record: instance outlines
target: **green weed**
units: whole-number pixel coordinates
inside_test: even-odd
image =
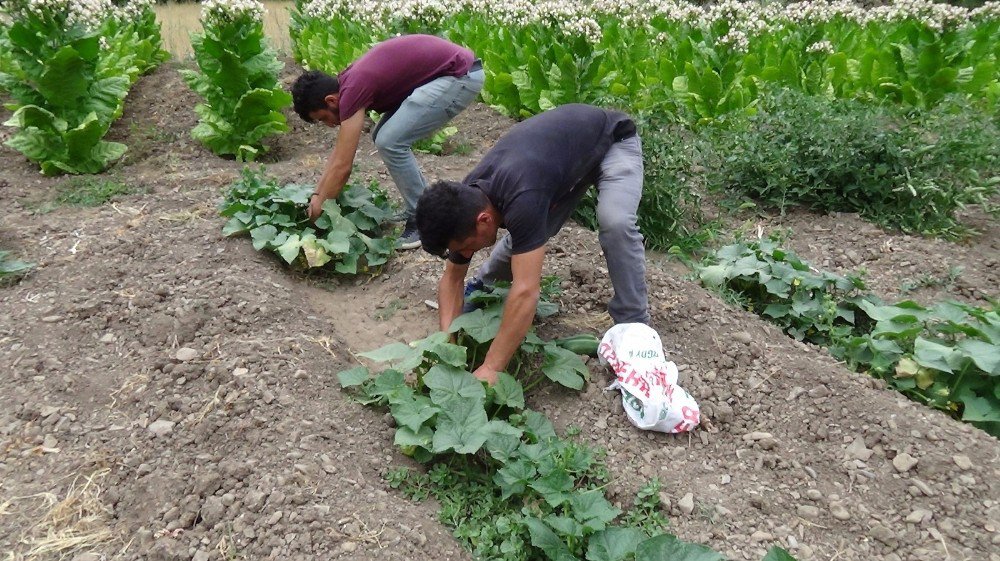
[[[57,186],[58,193],[54,202],[59,205],[93,207],[103,205],[117,196],[135,193],[138,190],[115,179],[96,176],[69,177]]]
[[[963,272],[964,267],[958,266],[951,266],[947,272],[943,277],[934,275],[929,273],[923,273],[919,277],[904,282],[900,287],[900,292],[904,294],[926,288],[938,288],[951,289]]]

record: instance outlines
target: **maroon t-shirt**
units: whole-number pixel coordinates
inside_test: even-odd
[[[340,90],[339,112],[342,119],[347,119],[363,108],[384,113],[396,110],[415,89],[439,77],[446,76],[463,76],[468,72],[474,60],[472,51],[443,39],[429,35],[405,35],[378,43],[339,74]]]

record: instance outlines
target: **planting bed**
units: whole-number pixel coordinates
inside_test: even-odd
[[[355,354],[387,343],[422,338],[436,328],[436,312],[424,303],[434,299],[441,262],[419,251],[399,253],[378,277],[349,280],[289,273],[276,256],[255,252],[247,239],[224,238],[217,206],[226,187],[239,176],[242,164],[217,158],[191,138],[197,100],[171,63],[138,80],[108,138],[131,147],[122,164],[103,175],[134,188],[101,208],[45,207],[69,179],[44,177],[17,152],[0,147],[0,194],[6,205],[0,247],[37,264],[35,272],[0,293],[0,550],[14,560],[59,558],[58,548],[77,559],[468,559],[468,555],[437,520],[435,504],[412,502],[391,489],[381,476],[393,467],[417,465],[394,450],[388,416],[350,401],[337,385],[334,373],[357,364]],[[655,326],[681,372],[681,382],[700,402],[710,425],[677,437],[638,431],[628,424],[616,395],[602,392],[607,374],[592,362],[592,382],[580,393],[547,386],[528,399],[561,430],[576,425],[581,440],[608,449],[609,497],[624,507],[650,478],[659,478],[673,533],[686,540],[704,543],[733,559],[760,559],[770,545],[780,544],[801,560],[1000,560],[1000,442],[972,427],[916,404],[835,362],[821,349],[795,342],[751,313],[733,308],[689,278],[687,268],[650,254],[648,271]],[[999,296],[1000,227],[972,212],[968,218],[983,234],[960,244],[887,233],[852,216],[750,217],[750,229],[790,228],[789,246],[818,267],[844,272],[865,267],[870,288],[887,299],[906,294],[927,303],[950,297],[980,305]],[[545,271],[565,279],[560,312],[538,328],[542,334],[599,333],[611,325],[603,311],[610,289],[595,233],[569,226],[552,245]],[[290,133],[275,138],[265,161],[269,173],[284,182],[312,182],[319,176],[334,135],[327,128],[305,124],[288,111]],[[466,155],[418,156],[428,178],[460,179],[512,122],[480,103],[456,119],[459,140],[473,147]],[[394,193],[369,137],[363,137],[356,174],[359,179],[378,179]],[[282,77],[286,87],[301,69],[289,63]]]

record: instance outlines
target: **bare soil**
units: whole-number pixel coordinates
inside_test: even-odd
[[[380,277],[351,279],[291,272],[272,256],[255,252],[245,239],[224,239],[216,206],[242,165],[214,156],[190,138],[197,100],[170,63],[138,81],[110,135],[131,149],[121,164],[98,178],[120,181],[136,190],[102,207],[45,209],[68,178],[46,178],[12,149],[0,147],[0,192],[5,203],[0,246],[38,265],[24,280],[0,289],[0,548],[8,559],[437,559],[470,558],[438,520],[434,502],[413,503],[389,488],[382,476],[389,468],[412,463],[394,450],[387,414],[351,402],[338,388],[334,374],[357,363],[353,353],[425,336],[437,327],[433,301],[441,262],[417,250],[397,255]],[[760,559],[770,545],[781,544],[802,560],[936,560],[1000,561],[1000,444],[994,437],[915,403],[834,361],[823,350],[791,341],[773,326],[703,290],[677,262],[651,253],[647,258],[653,320],[681,374],[681,383],[698,399],[715,430],[674,436],[639,431],[627,423],[618,396],[602,391],[607,374],[592,363],[593,380],[581,394],[547,387],[529,399],[561,428],[580,427],[580,439],[607,448],[612,500],[628,507],[637,488],[658,476],[674,534],[707,544],[734,559]],[[983,234],[961,244],[890,234],[851,216],[756,216],[762,232],[790,228],[790,246],[817,266],[844,272],[865,267],[871,288],[888,299],[909,295],[926,302],[949,297],[977,303],[998,296],[999,226],[970,214]],[[545,268],[563,279],[562,311],[539,328],[543,335],[602,330],[611,325],[604,308],[611,291],[595,234],[573,225],[558,235]],[[303,123],[289,111],[290,132],[273,140],[266,169],[282,181],[315,182],[336,132]],[[456,119],[465,154],[419,157],[427,177],[459,179],[512,123],[481,104]],[[367,137],[359,150],[357,178],[392,184]],[[299,70],[290,64],[283,78],[288,84]],[[901,292],[908,282],[923,288]]]

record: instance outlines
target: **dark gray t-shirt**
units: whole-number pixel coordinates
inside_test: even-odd
[[[565,200],[572,200],[578,189],[584,189],[596,183],[600,173],[600,164],[613,143],[633,136],[637,133],[634,123],[626,114],[583,104],[567,104],[534,116],[512,127],[484,157],[480,164],[469,173],[462,183],[482,190],[503,218],[503,225],[511,235],[513,254],[526,253],[544,245],[547,240],[549,211]],[[451,258],[456,264],[469,261],[454,253]]]

